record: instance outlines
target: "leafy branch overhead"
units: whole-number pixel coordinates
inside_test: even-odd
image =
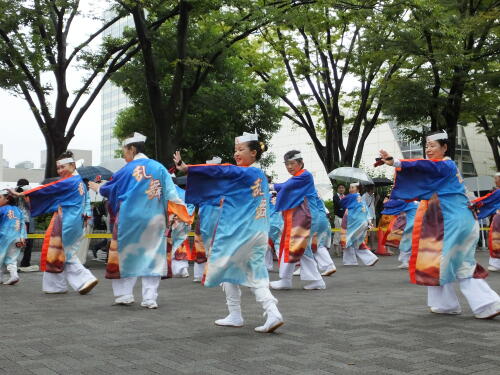
[[[81,12],[81,2],[76,0],[25,0],[9,1],[1,0],[0,5],[0,87],[23,97],[26,101],[45,139],[47,148],[46,177],[55,175],[55,158],[66,149],[74,134],[78,124],[112,74],[121,68],[139,51],[136,38],[132,36],[121,40],[107,38],[99,45],[100,38],[127,15],[118,8],[113,9],[115,16],[107,18],[96,17],[91,11]],[[79,25],[83,22],[94,22],[98,25],[94,31],[76,41]],[[77,71],[85,72],[82,80],[75,88],[72,76]],[[162,23],[158,22],[151,27],[159,27]]]
[[[394,74],[406,60],[406,56],[398,48],[400,30],[404,27],[405,8],[393,2],[355,2],[348,4],[344,2],[318,2],[309,7],[307,12],[295,11],[288,12],[285,19],[262,31],[263,54],[259,60],[246,59],[248,63],[265,82],[273,78],[264,67],[270,54],[287,77],[289,90],[280,97],[290,109],[285,115],[292,123],[306,129],[327,172],[340,165],[358,165],[361,159],[364,142],[381,116],[383,102],[380,97]]]

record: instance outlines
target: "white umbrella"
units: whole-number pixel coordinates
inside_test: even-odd
[[[341,167],[335,169],[328,174],[328,177],[332,179],[346,181],[348,182],[355,181],[362,183],[371,184],[375,184],[369,175],[363,170],[359,168],[349,167]]]

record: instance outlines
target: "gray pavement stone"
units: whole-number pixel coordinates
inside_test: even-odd
[[[293,291],[274,291],[286,321],[285,325],[273,335],[256,334],[252,329],[263,322],[262,312],[249,290],[243,287],[242,306],[246,326],[239,329],[216,327],[212,321],[227,314],[224,296],[220,288],[205,288],[186,279],[174,279],[162,281],[159,292],[159,310],[145,310],[140,307],[140,281],[136,288],[136,304],[129,307],[112,306],[113,299],[110,281],[103,278],[103,263],[91,261],[87,264],[101,280],[95,291],[84,297],[72,291],[65,295],[45,295],[41,293],[41,273],[21,274],[21,282],[14,287],[0,286],[0,374],[215,374],[219,375],[234,374],[315,374],[500,374],[500,320],[480,321],[474,319],[465,301],[460,297],[464,313],[459,316],[442,316],[429,313],[426,304],[426,288],[409,284],[407,273],[396,268],[398,263],[396,257],[385,257],[374,267],[347,268],[338,264],[338,272],[326,279],[328,290],[311,292],[300,289],[302,283],[295,277]],[[500,291],[500,274],[492,274],[487,280],[496,292]],[[487,253],[479,253],[478,258],[483,265],[487,264]],[[270,273],[271,280],[277,278],[277,273]]]

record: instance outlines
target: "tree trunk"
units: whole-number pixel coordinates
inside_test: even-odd
[[[456,67],[454,70],[454,75],[452,79],[451,85],[446,104],[442,111],[442,115],[445,122],[445,128],[448,133],[448,151],[451,158],[455,159],[456,144],[457,128],[465,87],[464,77],[468,74],[467,70],[461,67]]]
[[[487,136],[488,141],[492,149],[492,151],[497,171],[500,171],[500,150],[498,137],[495,137]]]
[[[185,78],[185,61],[187,50],[187,44],[189,21],[189,13],[192,7],[187,1],[181,0],[179,4],[179,18],[177,26],[177,61],[171,89],[169,99],[166,105],[166,124],[169,132],[177,135],[177,140],[170,137],[162,150],[160,158],[165,165],[171,165],[172,155],[174,151],[174,147],[178,142],[183,132],[187,114],[187,108],[192,95],[185,97],[182,95],[188,95],[187,90],[183,90],[183,85]]]
[[[162,99],[162,93],[159,81],[155,60],[153,55],[151,39],[146,24],[144,10],[138,6],[133,9],[132,13],[137,34],[143,58],[149,106],[153,119],[154,124],[155,144],[155,157],[158,161],[163,162],[160,155],[164,154],[164,147],[169,141],[170,132],[166,129],[167,125],[167,120]]]
[[[492,150],[496,168],[497,171],[500,171],[500,142],[499,138],[495,135],[489,135],[491,128],[487,119],[486,116],[482,115],[478,119],[479,124],[483,129]],[[494,127],[494,122],[493,125]]]
[[[57,176],[56,164],[56,160],[63,152],[67,150],[67,146],[71,139],[66,139],[63,134],[59,134],[55,133],[44,134],[45,143],[47,148],[46,157],[45,174],[45,178],[48,178]]]

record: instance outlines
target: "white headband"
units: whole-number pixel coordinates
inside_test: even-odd
[[[122,145],[125,146],[126,146],[133,143],[145,142],[147,138],[143,135],[139,133],[135,132],[134,133],[133,137],[128,138],[123,141]]]
[[[302,156],[300,152],[296,154],[292,157],[287,160],[293,160],[302,159]]]
[[[497,177],[500,177],[500,172],[498,172],[494,175]]]
[[[251,141],[258,141],[258,135],[256,132],[252,134],[252,133],[243,132],[243,135],[240,136],[235,138],[235,144],[243,143]]]
[[[351,187],[354,186],[358,187],[360,184],[359,182],[354,182],[356,183],[351,183],[350,185]]]
[[[206,160],[206,164],[221,164],[222,160],[220,157],[216,156],[214,157],[210,160]]]
[[[443,132],[435,134],[428,136],[427,136],[426,140],[428,141],[432,141],[448,139],[448,134],[443,129]]]
[[[73,158],[66,158],[56,161],[56,165],[59,166],[72,163],[76,163],[75,162]]]
[[[0,195],[8,195],[10,193],[7,189],[4,189],[0,190]]]

